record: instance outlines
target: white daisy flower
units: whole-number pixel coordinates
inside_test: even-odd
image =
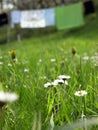
[[[64,83],[66,85],[68,85],[68,81],[65,80]]]
[[[66,80],[72,78],[68,75],[59,75],[58,78],[61,79]]]
[[[8,63],[8,66],[11,67],[12,67],[12,64]]]
[[[89,60],[89,56],[84,56],[83,59],[85,61]]]
[[[53,83],[58,84],[64,84],[64,80],[60,79],[58,79],[53,81],[55,82]]]
[[[79,90],[81,91],[77,91],[73,94],[76,96],[80,96],[78,97],[83,96],[87,94],[87,91],[83,90]]]
[[[39,59],[39,63],[43,62],[42,61],[42,59]]]
[[[4,103],[11,102],[12,102],[18,99],[18,95],[17,95],[14,93],[7,92],[1,91],[0,92],[0,102],[6,102]]]
[[[44,84],[44,88],[48,88],[48,87],[52,86],[52,83],[48,82]]]
[[[29,70],[30,69],[26,68],[25,67],[24,72],[29,72]]]
[[[4,62],[0,61],[0,65],[3,65],[3,63]]]
[[[56,60],[57,59],[53,58],[49,60],[52,62],[56,62]]]
[[[58,85],[58,83],[59,82],[55,81],[53,82],[52,83],[52,84],[54,87]]]
[[[47,77],[45,76],[41,76],[40,79],[47,79]]]

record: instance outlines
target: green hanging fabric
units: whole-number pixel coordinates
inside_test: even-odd
[[[81,2],[77,2],[79,3],[76,3],[64,6],[56,7],[55,10],[55,15],[56,25],[57,29],[62,29],[76,27],[80,26],[84,24],[83,10],[83,6]]]

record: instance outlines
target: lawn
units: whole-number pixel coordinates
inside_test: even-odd
[[[39,30],[29,32],[28,29],[23,36],[21,42],[13,40],[12,39],[10,43],[0,44],[0,89],[9,92],[14,92],[20,97],[17,101],[10,103],[5,104],[1,111],[2,112],[1,125],[1,130],[52,130],[53,124],[55,130],[73,130],[75,127],[78,130],[97,130],[98,128],[97,124],[98,120],[98,19],[97,12],[96,14],[85,17],[85,25],[77,28],[59,31],[54,28],[50,28]],[[58,77],[62,75],[67,77],[62,81],[60,77]],[[28,31],[31,35],[29,37]],[[73,123],[77,121],[79,123]]]

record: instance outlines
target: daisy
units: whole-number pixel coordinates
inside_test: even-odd
[[[42,61],[42,59],[39,59],[39,63],[43,62]]]
[[[11,102],[12,102],[18,99],[18,95],[17,95],[14,93],[8,92],[0,91],[0,102],[4,103]]]
[[[8,66],[11,67],[12,67],[12,64],[8,63]]]
[[[57,81],[53,81],[52,84],[54,87],[58,85],[58,82]]]
[[[85,61],[89,60],[89,56],[84,56],[83,59]]]
[[[47,77],[45,76],[41,76],[40,79],[47,79]]]
[[[30,69],[26,68],[24,70],[25,73],[29,72],[29,70]]]
[[[80,96],[78,97],[83,96],[87,94],[87,91],[83,90],[79,90],[81,91],[77,91],[73,94],[76,96]]]
[[[68,75],[59,75],[58,78],[64,80],[65,80],[72,78]]]
[[[48,82],[44,84],[44,88],[48,88],[48,87],[52,86],[52,83]]]
[[[49,60],[52,62],[56,62],[56,59],[53,58]]]
[[[64,84],[67,85],[68,85],[68,83],[65,79]]]
[[[3,63],[4,62],[0,61],[0,65],[3,65]]]
[[[53,83],[58,84],[64,84],[64,80],[60,79],[57,79],[53,81],[55,82]]]

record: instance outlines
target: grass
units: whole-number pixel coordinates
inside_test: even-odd
[[[52,130],[50,120],[54,121],[55,129],[62,129],[67,130],[65,129],[70,129],[70,124],[80,120],[83,112],[85,114],[88,124],[87,123],[88,128],[84,128],[85,129],[94,130],[98,129],[97,123],[94,120],[92,124],[89,128],[90,123],[89,118],[92,120],[92,117],[98,116],[98,65],[98,35],[97,37],[98,31],[98,26],[97,22],[98,20],[98,16],[94,17],[92,14],[91,16],[85,18],[85,25],[81,27],[73,29],[67,30],[58,31],[54,28],[50,29],[50,32],[46,33],[46,31],[49,29],[37,30],[33,33],[31,31],[30,36],[32,33],[32,37],[28,37],[27,33],[25,38],[23,37],[22,41],[18,42],[19,41],[11,41],[10,43],[2,44],[0,46],[0,54],[2,57],[0,60],[0,62],[3,62],[3,65],[0,65],[0,82],[2,83],[4,91],[8,91],[15,92],[19,95],[19,100],[13,103],[8,104],[7,108],[3,110],[2,124],[1,129],[8,130]],[[44,88],[44,83],[51,82],[58,78],[60,74],[68,75],[72,77],[68,81],[68,86],[63,84],[55,87]],[[83,97],[77,97],[73,94],[79,90],[85,90],[89,93]],[[16,50],[16,56],[19,62],[15,63],[12,59],[8,52],[11,50]],[[74,56],[72,53],[72,47],[76,48],[76,53]],[[84,56],[88,57],[88,60],[83,60]],[[84,126],[78,123],[82,127],[78,129],[83,129]],[[55,61],[51,63],[51,59],[55,59]],[[53,119],[50,118],[53,112]],[[96,61],[92,60],[92,56],[94,60],[96,57]],[[9,63],[12,66],[8,66]],[[65,125],[65,128],[61,127]],[[71,129],[74,129],[73,125]]]

